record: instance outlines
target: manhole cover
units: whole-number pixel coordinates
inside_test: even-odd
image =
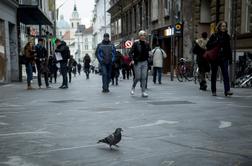
[[[153,102],[148,102],[149,104],[156,105],[172,105],[187,104],[196,104],[188,101],[155,101]]]
[[[84,100],[58,100],[54,101],[50,101],[48,102],[55,103],[67,103],[80,102],[84,102]]]

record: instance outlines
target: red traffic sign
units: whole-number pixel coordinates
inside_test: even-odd
[[[129,40],[127,40],[124,45],[126,49],[127,48],[131,48],[133,44],[133,42]]]

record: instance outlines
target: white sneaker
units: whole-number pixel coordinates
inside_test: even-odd
[[[148,94],[145,92],[143,92],[142,95],[142,97],[148,97]]]
[[[132,88],[131,92],[129,93],[132,95],[136,94],[135,93],[135,89]]]

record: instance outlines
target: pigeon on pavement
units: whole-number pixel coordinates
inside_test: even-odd
[[[123,131],[122,128],[117,128],[114,133],[110,135],[105,138],[98,141],[97,143],[101,143],[100,142],[108,144],[110,146],[110,150],[112,145],[118,147],[120,146],[116,145],[118,143],[121,141],[121,132]]]

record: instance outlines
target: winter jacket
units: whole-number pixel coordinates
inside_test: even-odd
[[[167,56],[164,50],[159,47],[155,47],[151,52],[152,52],[153,60],[153,67],[161,67],[162,69],[163,65],[163,59],[167,57]]]
[[[220,49],[218,59],[216,60],[229,60],[230,64],[232,61],[232,52],[230,44],[230,41],[231,39],[228,33],[226,32],[218,32],[213,34],[212,34],[206,46],[208,50],[213,48],[218,45],[220,45]]]
[[[95,54],[100,64],[112,64],[114,62],[116,54],[116,49],[114,45],[109,41],[107,41],[103,40],[102,42],[98,44],[96,50]]]
[[[57,47],[55,51],[56,52],[60,52],[63,60],[61,62],[67,63],[67,62],[70,57],[70,52],[69,48],[66,44],[66,43],[62,41],[62,43],[58,46]]]
[[[42,60],[40,59],[47,59],[48,57],[48,53],[45,47],[39,44],[38,43],[35,47],[36,55],[37,60],[40,61]]]
[[[139,62],[147,61],[149,57],[149,51],[151,51],[149,44],[147,42],[138,40],[139,41],[135,41],[129,53],[130,58],[133,60],[134,60],[135,64],[137,64]]]

